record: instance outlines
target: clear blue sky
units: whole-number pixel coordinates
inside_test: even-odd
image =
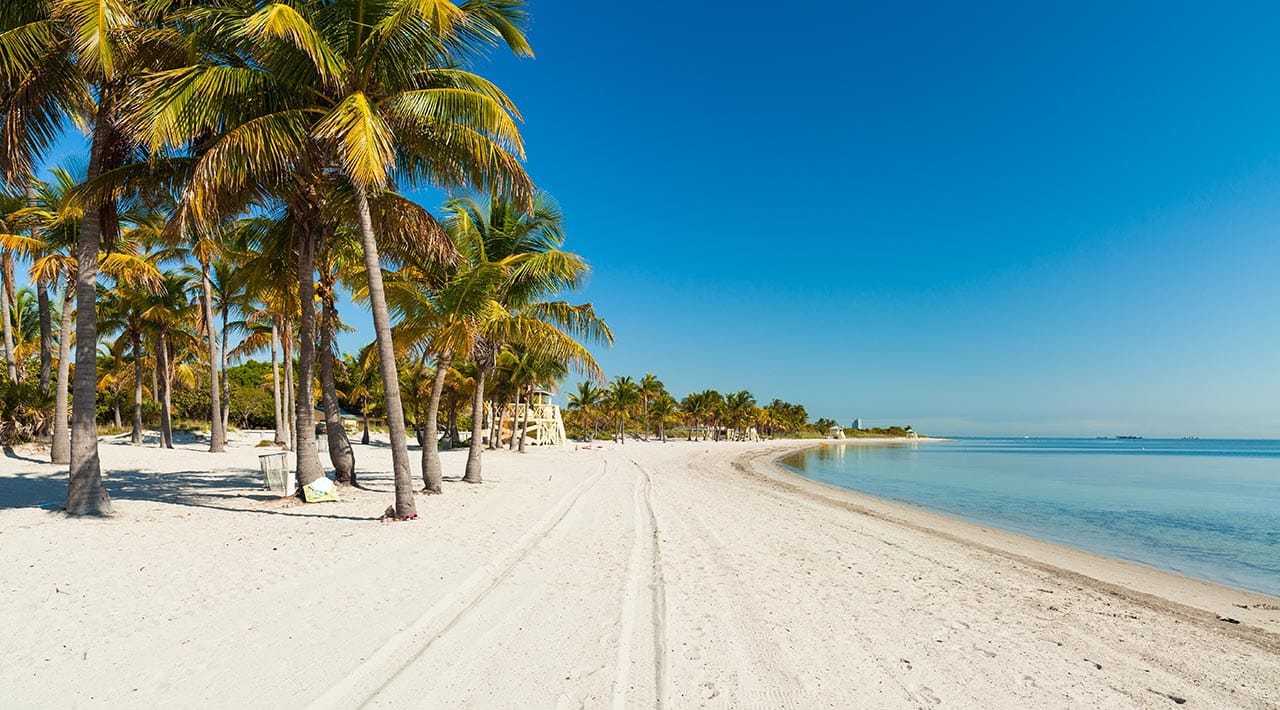
[[[531,174],[565,207],[570,247],[589,257],[595,273],[585,294],[615,328],[617,347],[599,356],[609,375],[656,373],[674,394],[710,387],[802,402],[812,415],[879,424],[908,423],[933,434],[1280,436],[1280,40],[1280,4],[965,3],[699,2],[660,7],[620,3],[533,1],[535,61],[499,59],[479,69],[505,87],[523,111]],[[344,339],[349,348],[372,338],[366,319],[351,315],[361,332]]]

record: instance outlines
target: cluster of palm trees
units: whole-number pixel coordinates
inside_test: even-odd
[[[229,356],[272,348],[278,439],[294,446],[300,487],[324,475],[313,435],[317,379],[338,480],[352,480],[354,461],[338,418],[334,334],[342,329],[334,291],[342,285],[372,312],[376,341],[362,359],[380,375],[365,391],[379,400],[391,442],[397,517],[416,516],[406,423],[421,411],[423,430],[431,433],[450,373],[471,370],[472,431],[466,481],[480,481],[480,412],[501,361],[528,359],[515,382],[531,382],[542,361],[601,376],[583,341],[611,342],[611,333],[591,307],[558,300],[586,277],[584,260],[562,249],[561,216],[550,199],[538,194],[525,170],[516,107],[500,88],[467,68],[497,47],[530,57],[523,3],[514,0],[26,0],[0,5],[0,175],[7,186],[3,225],[6,382],[24,381],[18,362],[31,325],[12,280],[14,253],[30,259],[39,327],[38,393],[53,393],[54,456],[70,465],[67,510],[74,514],[111,512],[111,500],[102,486],[96,432],[100,389],[118,406],[121,393],[133,390],[134,436],[140,438],[142,402],[150,396],[160,403],[162,444],[172,441],[172,384],[203,371],[209,383],[211,451],[222,450],[228,419],[225,373]],[[90,142],[85,166],[41,172],[43,161],[68,125],[81,128]],[[401,369],[412,360],[432,372],[424,407],[406,407]],[[455,194],[440,219],[399,192],[422,184]],[[439,491],[435,446],[424,446],[423,467],[428,490]],[[99,357],[126,366],[100,378]],[[229,352],[232,334],[245,336]],[[62,315],[55,335],[52,314]]]
[[[776,399],[764,407],[759,406],[753,394],[745,390],[724,394],[711,389],[689,394],[679,400],[675,399],[655,375],[647,373],[639,381],[627,376],[617,376],[604,388],[590,381],[580,382],[568,398],[569,425],[584,439],[593,439],[603,430],[612,438],[625,444],[628,428],[646,442],[652,435],[662,442],[667,442],[668,424],[681,426],[687,440],[742,440],[755,437],[797,434],[809,428],[808,416],[803,406]]]

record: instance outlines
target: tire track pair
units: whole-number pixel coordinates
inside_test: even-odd
[[[349,673],[329,688],[325,693],[307,705],[311,708],[337,708],[362,707],[375,700],[379,692],[394,681],[433,645],[453,628],[511,574],[514,569],[561,523],[587,491],[594,487],[608,473],[607,459],[599,471],[578,484],[514,544],[496,558],[473,572],[456,590],[439,600],[410,625],[392,637]]]
[[[659,709],[669,707],[670,687],[670,673],[667,639],[667,615],[665,581],[662,569],[658,519],[653,504],[653,477],[649,471],[632,459],[631,464],[638,472],[634,489],[634,539],[622,604],[621,624],[612,699],[612,709],[619,710],[626,708],[636,632],[636,622],[639,615],[638,608],[643,601],[645,586],[649,588],[648,603],[650,608],[649,621],[653,639],[653,663],[654,707]]]

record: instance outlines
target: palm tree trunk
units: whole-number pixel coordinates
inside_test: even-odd
[[[220,365],[221,385],[223,396],[221,417],[222,416],[224,432],[228,431],[231,393],[228,384],[227,366],[228,360],[227,353],[228,325],[229,315],[225,303],[221,313],[222,325],[220,336]]]
[[[457,425],[457,417],[458,403],[456,394],[451,394],[449,402],[447,430],[450,437],[451,447],[457,447],[460,443],[460,436]]]
[[[520,453],[525,453],[525,443],[529,421],[529,415],[531,407],[532,393],[532,385],[526,398],[523,422],[521,427],[519,445],[518,449]]]
[[[426,414],[424,429],[426,436],[422,452],[422,464],[424,487],[423,492],[430,494],[442,494],[442,467],[438,449],[438,439],[437,435],[439,406],[451,357],[445,354],[439,354],[436,359],[436,370],[433,379],[431,394]]]
[[[484,401],[484,386],[488,368],[479,367],[476,379],[472,405],[472,433],[463,481],[469,483],[482,483],[481,462],[482,451],[480,439],[481,435]]]
[[[666,443],[667,441],[665,433],[665,420],[659,420],[659,434],[661,443]]]
[[[347,485],[354,485],[356,481],[354,454],[342,422],[334,375],[335,363],[332,340],[336,311],[329,286],[325,291],[321,321],[320,363],[322,398],[324,409],[329,457],[334,469],[336,482]]]
[[[55,410],[51,449],[51,464],[69,464],[71,460],[71,449],[68,416],[68,389],[71,359],[70,350],[75,307],[74,295],[69,282],[64,292],[55,396]]]
[[[380,358],[380,365],[383,377],[386,414],[392,452],[396,515],[400,518],[416,517],[416,509],[404,418],[399,388],[391,329],[383,284],[380,262],[366,194],[362,185],[354,184],[356,204],[368,281],[368,292]]]
[[[160,447],[173,449],[169,360],[168,344],[166,331],[162,328],[159,333],[157,348],[157,369],[159,376],[159,390],[161,415],[160,436]]]
[[[51,381],[52,355],[52,337],[51,306],[48,292],[44,284],[36,283],[38,303],[38,314],[40,338],[40,356],[39,385],[41,392],[46,394],[50,391]]]
[[[298,373],[295,396],[296,427],[295,446],[295,465],[298,490],[324,476],[324,470],[318,455],[314,417],[314,369],[316,353],[316,323],[314,297],[314,234],[309,230],[303,230],[299,237],[297,274],[300,311],[298,342]]]
[[[284,396],[281,402],[281,412],[285,425],[285,434],[286,448],[291,451],[296,450],[297,421],[296,423],[295,408],[291,405],[296,400],[293,357],[294,332],[291,319],[285,322],[282,340],[282,347],[284,374]]]
[[[12,258],[9,254],[0,255],[0,316],[3,320],[3,344],[7,376],[10,382],[17,382],[19,377],[16,360],[13,333],[10,295],[12,282]]]
[[[142,412],[143,398],[142,359],[141,332],[135,330],[132,335],[135,384],[133,416],[132,422],[131,441],[132,445],[142,445]]]
[[[97,343],[96,300],[97,273],[104,219],[114,220],[116,216],[113,198],[107,198],[103,203],[86,207],[77,241],[76,304],[76,365],[73,383],[71,414],[71,458],[66,511],[73,515],[112,513],[111,499],[102,485],[96,426]],[[99,97],[86,181],[96,180],[104,168],[103,159],[113,132],[113,104],[110,90],[104,88]]]
[[[361,441],[362,445],[369,445],[370,441],[370,436],[368,410],[368,402],[366,397],[363,403],[362,414],[363,432]]]
[[[210,452],[225,452],[226,433],[222,410],[222,387],[220,371],[219,349],[213,309],[213,300],[212,287],[209,277],[207,263],[201,263],[202,286],[210,365],[210,390],[211,402],[210,419],[211,427]]]
[[[117,390],[114,394],[113,399],[114,421],[114,425],[117,430],[122,429],[122,417],[120,403],[120,392]]]
[[[649,429],[648,406],[649,401],[646,396],[643,400],[642,428],[643,426],[642,440],[647,442],[648,440]]]
[[[279,329],[273,317],[271,328],[271,345],[273,400],[275,419],[275,432],[274,443],[282,446],[286,443],[284,415],[282,404],[279,359]]]
[[[517,445],[517,434],[516,430],[519,422],[522,388],[517,386],[516,390],[513,410],[512,414],[511,433],[508,449],[515,452]]]

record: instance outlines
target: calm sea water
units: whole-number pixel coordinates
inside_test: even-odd
[[[948,513],[975,522],[1236,587],[1280,595],[1280,441],[1207,440],[959,439],[951,441],[867,446],[826,445],[790,456],[781,462],[802,475],[823,482]]]

